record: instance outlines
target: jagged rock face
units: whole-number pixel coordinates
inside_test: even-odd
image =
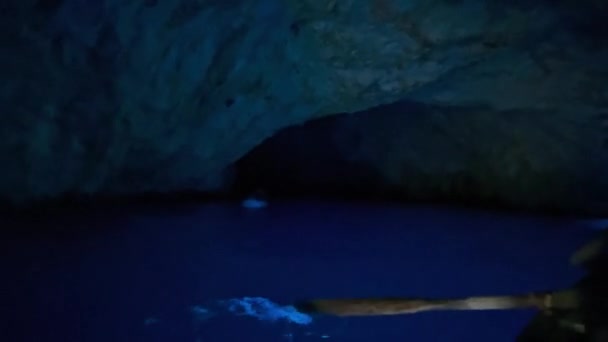
[[[209,0],[154,0],[130,1],[108,0],[7,0],[1,6],[2,67],[0,157],[4,166],[0,184],[0,197],[14,202],[53,198],[69,193],[101,195],[190,190],[213,191],[225,188],[229,165],[281,128],[340,112],[353,112],[405,98],[425,104],[459,108],[484,107],[484,113],[471,114],[481,121],[469,121],[478,133],[494,114],[506,117],[514,110],[522,120],[543,115],[545,135],[553,131],[552,117],[579,122],[565,128],[568,135],[586,135],[588,145],[601,144],[601,136],[575,131],[579,123],[601,125],[600,115],[607,110],[608,53],[604,41],[606,5],[599,1],[576,2],[526,1],[511,2],[471,0],[454,1],[390,0],[349,1]],[[450,171],[449,162],[425,166]],[[564,137],[555,151],[572,148]]]
[[[608,164],[599,144],[602,128],[560,112],[520,110],[499,111],[488,107],[445,107],[406,102],[382,106],[353,115],[340,115],[309,122],[299,127],[288,128],[262,144],[237,163],[237,187],[246,191],[260,188],[277,195],[346,194],[350,196],[403,199],[413,201],[438,201],[494,206],[516,209],[598,214],[606,212],[604,204],[608,199],[608,183],[604,176]]]
[[[30,200],[45,196],[53,197],[66,192],[101,194],[141,193],[146,191],[213,190],[222,185],[222,172],[230,162],[282,126],[303,121],[310,117],[315,101],[303,102],[306,83],[294,77],[278,77],[292,74],[295,66],[311,49],[300,48],[290,32],[288,7],[274,1],[132,1],[64,0],[42,6],[16,2],[5,15],[3,34],[14,39],[3,53],[6,84],[1,99],[4,108],[2,141],[4,165],[10,165],[1,181],[0,192],[10,199]]]

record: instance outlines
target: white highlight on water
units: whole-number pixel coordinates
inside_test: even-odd
[[[260,198],[251,197],[244,200],[243,199],[242,206],[245,208],[253,210],[257,209],[261,209],[266,207],[268,206],[268,202]]]
[[[277,321],[281,320],[300,325],[309,325],[312,321],[312,317],[306,314],[299,312],[294,306],[282,306],[262,297],[244,297],[242,298],[234,298],[222,302],[223,306],[231,313],[242,316],[250,316],[265,321]]]

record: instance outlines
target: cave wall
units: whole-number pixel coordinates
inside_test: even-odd
[[[598,1],[546,1],[406,0],[332,1],[310,0],[149,0],[135,1],[101,0],[6,0],[0,6],[1,75],[0,104],[3,112],[0,118],[0,199],[14,203],[25,203],[67,195],[104,195],[183,191],[220,191],[230,184],[230,164],[282,128],[341,112],[354,112],[406,98],[422,103],[457,107],[488,106],[487,115],[518,110],[549,113],[589,123],[605,113],[608,101],[605,32],[606,5]]]
[[[582,118],[576,118],[560,112],[520,110],[497,111],[489,107],[447,107],[408,101],[402,101],[353,114],[343,114],[309,122],[303,125],[286,129],[261,144],[237,163],[236,189],[245,193],[259,188],[277,196],[328,195],[430,202],[461,203],[521,210],[601,215],[607,213],[608,182],[605,178],[608,160],[600,142],[604,134],[604,128]]]

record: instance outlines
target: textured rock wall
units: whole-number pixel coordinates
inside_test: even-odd
[[[453,106],[487,105],[491,110],[538,110],[584,120],[607,110],[606,72],[606,50],[601,41],[605,36],[588,34],[605,29],[592,15],[606,10],[601,2],[576,3],[572,1],[551,2],[458,0],[378,0],[360,1],[282,0],[151,0],[131,1],[105,0],[5,0],[0,7],[1,74],[4,81],[0,93],[0,160],[4,168],[0,181],[0,197],[13,202],[31,201],[69,194],[126,194],[188,190],[214,191],[225,187],[227,167],[257,144],[284,127],[338,112],[352,112],[407,97],[421,102]]]
[[[232,161],[278,128],[307,119],[314,110],[314,101],[302,102],[305,83],[293,77],[277,77],[291,74],[295,63],[306,57],[307,50],[292,43],[287,8],[278,1],[129,1],[67,0],[52,2],[45,2],[46,6],[15,2],[4,14],[2,35],[4,40],[11,40],[2,53],[4,86],[0,99],[3,104],[1,157],[5,166],[0,185],[0,194],[12,200],[27,200],[66,193],[137,193],[146,191],[213,190],[222,185],[222,171]]]
[[[608,182],[604,177],[608,159],[602,158],[600,140],[603,131],[600,127],[558,112],[526,111],[515,110],[497,111],[487,107],[446,107],[407,102],[382,106],[352,115],[344,115],[312,121],[302,126],[286,129],[259,146],[237,163],[237,187],[246,191],[260,187],[276,195],[344,194],[358,196],[402,199],[416,201],[440,201],[495,206],[515,209],[557,211],[573,213],[607,214]]]

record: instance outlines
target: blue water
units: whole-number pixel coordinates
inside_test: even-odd
[[[297,300],[320,297],[444,297],[510,293],[541,290],[571,285],[583,273],[568,265],[569,254],[595,234],[572,221],[534,217],[514,216],[455,209],[303,201],[271,204],[261,210],[249,210],[236,203],[211,204],[179,208],[85,213],[25,223],[7,219],[0,220],[2,226],[24,232],[3,237],[3,294],[8,294],[3,305],[2,341],[186,341],[190,342],[241,341],[353,341],[512,341],[535,313],[529,310],[485,312],[440,312],[391,317],[354,318],[314,317],[310,324],[302,325],[282,319],[267,321],[230,312],[223,301],[248,297],[261,297],[279,306],[288,306]]]

